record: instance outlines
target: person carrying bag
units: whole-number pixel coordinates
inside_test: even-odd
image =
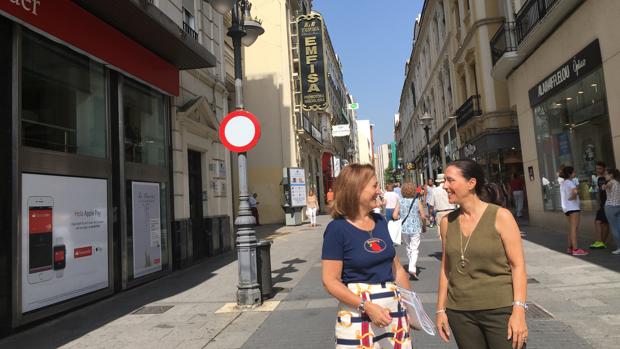
[[[424,209],[423,204],[420,199],[420,195],[417,195],[415,188],[412,183],[405,183],[402,187],[401,191],[402,197],[394,213],[395,218],[400,216],[400,209],[407,210],[407,215],[401,220],[401,239],[405,245],[407,250],[407,255],[409,260],[408,271],[411,279],[418,280],[417,270],[416,266],[419,252],[420,238],[423,228],[422,220],[424,217]]]

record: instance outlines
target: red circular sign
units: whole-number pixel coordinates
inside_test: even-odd
[[[219,131],[220,140],[225,147],[231,151],[236,152],[245,152],[252,149],[257,143],[260,137],[261,133],[260,125],[257,118],[252,114],[245,110],[237,110],[228,114],[220,124]]]

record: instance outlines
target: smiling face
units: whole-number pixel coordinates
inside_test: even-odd
[[[360,209],[367,210],[369,211],[379,206],[379,201],[378,203],[377,197],[381,194],[381,190],[378,184],[376,176],[373,176],[363,189],[360,195],[359,201]]]
[[[475,178],[467,179],[463,176],[461,170],[454,166],[448,166],[445,171],[445,182],[443,183],[443,187],[448,194],[448,199],[451,204],[461,204],[465,198],[475,194],[475,189],[477,181]]]

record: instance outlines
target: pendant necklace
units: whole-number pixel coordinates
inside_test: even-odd
[[[463,233],[461,229],[460,234],[460,260],[457,265],[457,271],[461,274],[465,274],[469,262],[465,257],[465,253],[468,247],[471,238],[474,232],[473,230],[468,237],[467,242],[466,240],[465,248],[463,248]]]

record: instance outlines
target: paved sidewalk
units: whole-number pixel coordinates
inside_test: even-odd
[[[297,227],[267,226],[257,227],[257,236],[275,241],[271,249],[271,259],[275,286],[280,292],[263,307],[249,312],[216,312],[228,303],[236,302],[236,287],[238,280],[238,270],[235,253],[215,257],[195,266],[173,273],[163,278],[116,295],[0,340],[0,348],[202,348],[216,348],[229,349],[240,348],[279,303],[309,269],[322,242],[322,232],[329,217],[323,216],[318,219],[320,226],[312,229],[307,225]],[[171,308],[161,314],[136,315],[131,313],[144,306],[166,306]]]
[[[321,282],[320,251],[323,231],[330,218],[320,215],[318,228],[263,226],[258,228],[260,236],[272,239],[272,269],[277,294],[262,307],[248,312],[221,312],[226,303],[235,303],[237,276],[236,254],[230,254],[210,259],[205,262],[59,317],[0,341],[0,348],[218,348],[225,349],[284,348],[333,348],[335,301],[323,289]],[[576,349],[580,348],[616,348],[620,340],[620,291],[620,257],[610,255],[608,251],[595,251],[588,257],[573,257],[564,253],[565,234],[524,226],[526,259],[530,281],[528,300],[536,306],[528,314],[528,323],[531,332],[528,348]],[[435,308],[437,275],[439,267],[440,244],[433,229],[423,236],[419,263],[421,280],[413,283],[413,287],[420,295],[427,311],[432,314]],[[438,339],[416,331],[413,342],[416,348],[456,348],[454,341],[446,345]],[[145,305],[172,306],[169,310],[159,314],[136,315],[131,313]],[[403,265],[408,262],[399,248]]]

